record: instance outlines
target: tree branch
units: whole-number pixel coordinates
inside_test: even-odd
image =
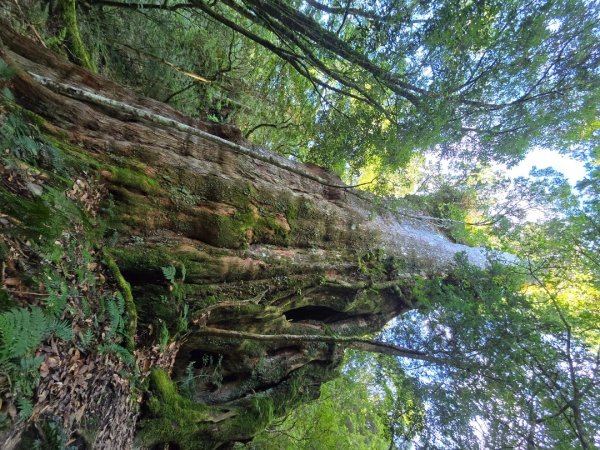
[[[201,335],[253,340],[256,341],[297,343],[308,342],[317,342],[344,345],[344,347],[360,351],[383,354],[428,362],[436,364],[450,364],[456,367],[456,364],[443,359],[431,356],[423,352],[387,343],[365,339],[353,336],[297,335],[287,334],[269,335],[207,327],[198,329],[197,333]]]

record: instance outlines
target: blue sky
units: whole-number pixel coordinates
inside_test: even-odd
[[[535,166],[541,169],[551,167],[564,175],[572,186],[578,181],[585,177],[585,168],[583,163],[581,162],[547,149],[536,149],[528,153],[525,159],[516,166],[508,170],[507,174],[512,177],[517,177],[522,176],[527,177],[531,169]]]

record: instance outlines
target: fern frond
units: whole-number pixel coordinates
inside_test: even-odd
[[[19,397],[17,400],[17,402],[19,410],[19,415],[20,419],[25,420],[32,416],[33,410],[33,406],[32,402],[28,399],[27,398]]]
[[[44,359],[43,357],[25,357],[20,359],[17,371],[13,371],[14,387],[13,385],[14,391],[26,396],[32,396],[39,379],[39,368]]]
[[[164,276],[170,283],[174,283],[175,282],[176,272],[176,268],[173,266],[167,266],[165,267],[161,267]]]
[[[25,356],[38,347],[50,331],[50,321],[39,307],[32,307],[31,309],[17,308],[8,311],[0,315],[0,333],[1,337],[0,350],[0,359],[8,359]]]
[[[67,321],[54,320],[51,325],[51,332],[58,338],[62,340],[69,341],[73,338],[72,328],[72,324]]]
[[[127,349],[115,343],[102,343],[98,348],[99,354],[113,353],[126,364],[130,366],[134,365],[135,361],[134,355]]]
[[[107,300],[105,303],[106,311],[108,316],[109,322],[109,327],[108,338],[110,338],[117,333],[121,333],[123,329],[124,325],[123,315],[124,309],[124,303],[122,297],[116,296],[116,300]],[[120,297],[121,302],[118,301]]]
[[[84,348],[88,348],[92,342],[94,338],[94,334],[92,330],[91,329],[87,329],[83,335],[81,337],[81,344]]]
[[[49,294],[45,300],[45,307],[48,312],[56,317],[60,317],[64,311],[67,303],[68,297],[65,292],[59,293],[53,290],[50,290]]]

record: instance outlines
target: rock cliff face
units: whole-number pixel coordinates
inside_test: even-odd
[[[61,173],[44,168],[47,186],[55,179],[67,185],[80,180],[100,202],[87,210],[76,202],[87,239],[93,239],[107,289],[120,289],[124,298],[122,347],[135,352],[142,394],[137,425],[137,445],[148,447],[169,442],[175,448],[226,448],[236,441],[247,441],[273,418],[302,401],[318,395],[320,383],[334,376],[344,349],[332,342],[262,341],[210,335],[207,328],[264,334],[359,336],[378,331],[388,320],[415,306],[411,290],[416,277],[450,272],[456,252],[466,251],[472,264],[484,265],[483,252],[454,244],[423,222],[375,205],[366,194],[346,188],[332,175],[253,147],[231,126],[200,123],[160,103],[139,96],[103,78],[91,74],[2,26],[0,57],[17,71],[4,85],[14,93],[17,108],[39,129],[39,139],[52,145],[66,166]],[[122,413],[130,419],[99,418],[94,430],[104,429],[103,435],[76,441],[82,447],[125,448],[132,445],[132,434],[117,433],[124,426],[133,427],[138,409],[130,406]],[[27,229],[22,210],[2,204],[2,213]],[[64,427],[68,433],[84,435],[81,415]],[[5,444],[16,445],[26,425],[4,437]],[[6,183],[2,184],[3,200],[18,194]],[[72,232],[73,221],[67,219],[59,232]],[[121,398],[135,398],[130,389],[119,391]],[[84,407],[94,394],[91,390],[80,402]],[[64,394],[56,394],[53,402],[67,401]],[[42,420],[42,410],[30,420]],[[36,202],[49,201],[43,194]],[[52,188],[58,196],[67,192]]]

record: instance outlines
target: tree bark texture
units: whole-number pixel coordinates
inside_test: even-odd
[[[238,130],[228,125],[208,124],[182,115],[168,106],[140,96],[78,67],[1,25],[2,47],[0,57],[18,70],[10,85],[18,104],[40,117],[38,126],[68,158],[69,164],[103,188],[105,203],[98,213],[107,224],[103,246],[131,287],[137,313],[136,350],[157,345],[165,328],[175,340],[172,360],[164,369],[150,372],[150,394],[146,394],[138,423],[137,444],[148,447],[172,442],[183,448],[226,448],[236,441],[246,441],[272,418],[301,401],[317,396],[320,384],[333,376],[343,357],[343,346],[333,340],[298,341],[246,339],[242,334],[360,336],[376,333],[386,322],[415,306],[412,289],[415,278],[451,272],[456,252],[466,252],[471,263],[481,266],[486,264],[485,252],[453,243],[427,222],[410,218],[409,214],[379,206],[368,194],[347,188],[334,174],[262,150],[243,140]],[[193,399],[183,399],[173,381],[193,383]],[[166,281],[162,267],[175,267],[175,279]],[[189,324],[177,329],[181,319]],[[126,448],[130,441],[117,444]],[[225,331],[207,333],[208,329]]]

